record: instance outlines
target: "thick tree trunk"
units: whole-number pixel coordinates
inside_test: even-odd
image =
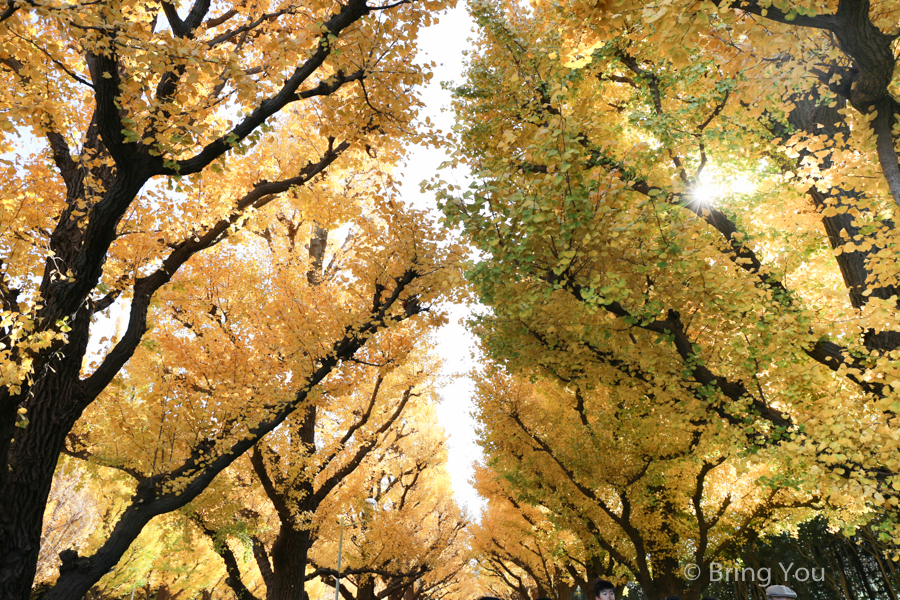
[[[273,545],[270,555],[272,559],[273,569],[272,585],[268,586],[266,598],[270,600],[308,600],[304,584],[308,553],[312,540],[311,532],[307,530],[297,531],[283,524],[278,537]]]
[[[708,579],[704,577],[689,583],[682,579],[684,572],[678,560],[672,557],[666,557],[652,562],[653,569],[643,577],[639,578],[638,582],[648,600],[663,600],[669,596],[676,595],[683,600],[700,600],[701,592],[708,584]]]
[[[356,599],[359,600],[376,600],[375,585],[375,577],[370,575],[371,576],[361,576],[365,578],[358,587]]]
[[[77,328],[70,333],[70,344],[66,346],[67,356],[52,365],[53,369],[36,382],[31,391],[33,395],[26,404],[28,423],[25,428],[16,428],[14,442],[10,445],[9,462],[5,485],[0,490],[0,597],[4,600],[26,600],[30,597],[39,553],[44,511],[51,487],[58,459],[67,435],[81,414],[79,371],[86,347],[90,317],[83,308],[74,319]]]
[[[270,554],[272,561],[272,575],[267,586],[267,600],[308,600],[304,585],[309,551],[315,539],[315,532],[308,527],[298,531],[294,526],[293,515],[283,497],[274,497],[281,522],[279,534],[272,546]],[[306,408],[304,416],[296,431],[299,441],[311,452],[315,452],[315,431],[317,419],[317,410],[313,404]],[[304,499],[297,508],[301,514],[314,514],[318,506],[312,480],[305,480],[298,486]]]
[[[28,437],[41,436],[47,442],[33,447],[33,452],[19,458],[9,473],[8,483],[0,494],[0,504],[5,509],[0,512],[0,598],[7,600],[28,600],[34,579],[40,546],[43,515],[62,441],[66,435],[59,436],[59,426],[39,418],[39,414],[29,424]],[[23,441],[26,436],[19,436]]]
[[[564,581],[561,573],[557,573],[555,596],[557,600],[571,600],[574,589],[574,586]]]
[[[672,574],[661,575],[650,580],[638,582],[648,600],[663,600],[670,596],[675,595],[681,598],[681,600],[700,600],[701,595],[698,587],[690,588],[677,576]]]
[[[402,600],[415,600],[416,596],[416,581],[414,581],[404,590],[402,596]]]
[[[28,600],[33,583],[39,551],[44,511],[58,459],[66,437],[93,397],[86,397],[80,370],[89,338],[93,305],[89,297],[101,276],[106,254],[116,235],[117,224],[148,177],[146,160],[140,157],[129,169],[110,181],[103,199],[94,206],[89,221],[77,223],[70,218],[70,209],[66,209],[50,239],[53,255],[47,259],[40,291],[44,303],[36,321],[36,330],[57,330],[59,320],[65,320],[70,329],[63,344],[59,342],[31,357],[34,362],[33,385],[24,387],[19,396],[10,396],[5,388],[0,394],[0,464],[4,468],[0,475],[0,597],[4,600]],[[13,427],[19,407],[27,409],[27,427]],[[69,190],[68,200],[84,192],[82,186]]]

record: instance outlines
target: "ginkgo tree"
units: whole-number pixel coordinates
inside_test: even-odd
[[[365,362],[322,387],[322,398],[307,407],[257,446],[249,457],[250,474],[231,475],[242,481],[257,481],[256,491],[226,486],[222,500],[198,498],[193,521],[213,539],[228,571],[228,583],[238,598],[255,598],[247,582],[261,577],[267,599],[303,597],[304,582],[319,577],[328,581],[337,576],[335,540],[346,536],[340,577],[362,577],[374,587],[375,577],[386,579],[385,594],[406,589],[438,567],[463,563],[461,557],[451,561],[451,550],[458,552],[465,522],[446,490],[447,480],[431,473],[444,470],[443,433],[435,421],[427,372],[430,363],[410,353],[409,344],[419,336],[401,335],[394,335],[360,357]],[[251,538],[256,569],[241,569],[236,555],[227,544],[230,532],[243,532]],[[247,510],[247,493],[261,494],[270,508]],[[353,548],[362,543],[359,536],[368,538],[363,555],[354,557]],[[383,548],[372,550],[375,536]],[[373,511],[367,501],[385,509]]]
[[[377,450],[366,467],[353,475],[344,487],[327,500],[326,514],[342,513],[344,535],[342,572],[345,568],[352,574],[340,583],[339,593],[344,600],[410,600],[467,595],[469,546],[468,521],[454,500],[446,467],[446,452],[443,428],[438,424],[434,405],[420,400],[402,419],[395,433],[396,441]],[[336,565],[341,525],[337,518],[324,522],[320,546],[314,549],[313,559],[318,571],[328,572],[324,565]],[[333,588],[337,579],[330,577],[322,581]],[[423,388],[422,393],[434,392]]]
[[[421,217],[390,209],[391,225],[373,206],[339,243],[329,245],[324,215],[278,210],[248,226],[241,244],[224,245],[200,257],[159,294],[160,303],[149,310],[155,326],[138,349],[128,368],[86,412],[68,437],[65,452],[129,474],[138,484],[119,519],[119,525],[140,517],[156,497],[144,489],[155,480],[175,509],[196,498],[216,475],[256,444],[249,464],[281,518],[281,533],[269,549],[256,548],[273,566],[265,572],[269,598],[303,598],[306,555],[316,536],[304,519],[315,514],[322,499],[380,443],[394,435],[397,420],[414,396],[414,377],[379,384],[395,366],[402,372],[412,347],[443,319],[437,312],[410,324],[407,317],[428,310],[424,277],[440,275],[441,267],[433,262],[427,273],[410,278],[414,292],[401,296],[401,291],[378,283],[402,277],[412,263],[421,267],[431,245]],[[128,548],[118,526],[87,559],[65,555],[53,593],[63,593],[88,573],[78,565],[104,555],[109,548]],[[386,322],[386,331],[362,330],[352,334],[360,314],[370,315],[392,296],[403,312]],[[316,444],[317,421],[333,422],[339,414],[347,430],[326,445]],[[358,341],[354,353],[328,363],[329,353],[349,335],[367,335],[365,350]],[[204,520],[206,502],[199,497],[197,525],[218,541],[217,526]],[[233,556],[223,554],[231,585],[243,593]],[[235,503],[242,504],[242,486],[235,485]],[[380,365],[386,370],[378,377],[367,373]],[[273,440],[262,445],[259,441],[267,431]],[[322,476],[316,490],[311,487],[317,474]],[[248,479],[246,475],[229,475],[230,480]],[[327,212],[328,206],[321,203],[315,209]],[[281,474],[279,464],[291,467]],[[403,390],[394,389],[408,380]]]
[[[514,377],[497,370],[478,383],[477,402],[483,428],[481,438],[497,490],[526,511],[537,511],[561,531],[555,538],[560,542],[572,535],[569,545],[582,550],[574,556],[554,551],[559,570],[606,577],[620,583],[635,581],[648,599],[677,595],[688,600],[699,599],[709,582],[709,565],[727,561],[745,542],[809,517],[811,509],[829,509],[813,481],[794,473],[794,464],[770,450],[749,454],[729,436],[726,427],[696,419],[696,406],[624,386],[599,386],[590,390],[550,378]],[[832,513],[849,525],[866,512],[862,503],[846,503]],[[535,572],[542,562],[534,558],[519,565],[519,570]],[[685,564],[699,568],[695,578],[685,582]],[[556,578],[543,575],[541,579],[552,582]]]
[[[340,573],[346,597],[348,578],[362,578],[357,596],[366,591],[376,597],[398,598],[413,587],[422,598],[454,585],[466,568],[465,521],[449,493],[443,430],[436,422],[430,373],[436,371],[433,360],[422,356],[422,327],[395,328],[365,349],[338,376],[322,383],[318,398],[301,409],[222,474],[206,491],[179,513],[184,538],[207,537],[220,559],[221,569],[207,567],[192,579],[202,580],[225,570],[225,581],[237,598],[306,598],[310,582],[320,577],[329,582]],[[189,423],[175,423],[156,410],[158,403],[135,400],[125,410],[144,412],[146,427],[135,427],[142,419],[132,418],[105,423],[98,417],[83,421],[87,431],[76,430],[72,437],[80,448],[70,452],[128,474],[134,472],[134,465],[162,460],[161,449],[178,445],[177,437],[208,423],[208,415],[181,414]],[[195,354],[204,354],[205,336],[156,336],[161,344],[152,350],[166,363],[173,354],[189,354],[183,346],[193,346]],[[90,454],[89,447],[106,448],[119,445],[118,454],[131,457],[131,464],[115,466],[102,456]],[[123,411],[121,395],[98,400],[97,411],[115,415]],[[135,569],[129,564],[105,577],[99,584],[109,590]],[[179,558],[190,563],[205,555],[201,539],[192,555]],[[337,539],[343,538],[343,567],[337,571]],[[195,404],[212,403],[214,398],[205,393],[190,399]],[[177,381],[195,380],[192,372],[184,367]],[[142,428],[163,444],[141,435]],[[234,305],[224,311],[234,321]],[[173,384],[171,379],[156,382],[162,387]],[[189,329],[199,331],[199,323]]]
[[[0,596],[24,599],[29,593],[38,555],[42,516],[58,456],[76,422],[119,378],[152,327],[147,315],[159,292],[184,267],[190,272],[181,290],[203,284],[204,276],[190,261],[257,219],[271,219],[274,227],[258,229],[302,245],[323,243],[322,232],[342,220],[321,215],[278,225],[265,207],[285,197],[299,210],[335,206],[303,191],[305,185],[375,170],[385,173],[384,185],[369,192],[392,230],[361,249],[343,299],[322,298],[322,328],[305,325],[292,338],[308,340],[282,350],[305,362],[288,369],[273,346],[237,373],[216,372],[223,390],[215,406],[187,408],[211,415],[229,402],[241,404],[194,433],[194,448],[160,452],[154,464],[130,465],[141,478],[134,499],[103,546],[91,557],[68,557],[51,598],[78,597],[111,568],[152,516],[177,509],[196,497],[214,476],[306,401],[315,386],[383,329],[425,311],[450,275],[451,250],[420,234],[389,248],[385,246],[422,227],[392,201],[388,171],[407,142],[424,139],[412,123],[418,104],[414,88],[429,76],[415,61],[416,35],[446,3],[411,0],[385,4],[312,2],[149,4],[137,2],[66,3],[11,1],[0,10],[0,68],[9,82],[0,93],[0,126],[6,184],[0,194],[0,328]],[[111,311],[125,312],[122,330],[95,355],[87,353],[90,342],[104,335],[95,325]],[[151,386],[148,396],[162,403],[156,409],[176,420],[181,398]],[[235,334],[261,344],[270,331],[253,329],[253,318],[246,315]],[[268,359],[277,373],[253,383],[239,379]],[[202,314],[167,315],[188,322],[217,318],[209,303]],[[232,258],[250,265],[251,256],[232,248]],[[170,363],[168,377],[177,381],[180,366]],[[233,269],[223,256],[210,268]],[[100,453],[114,461],[128,463],[109,449]],[[264,298],[255,309],[276,311]],[[220,363],[206,357],[213,371]]]
[[[896,163],[879,123],[891,103],[888,86],[871,90],[874,105],[860,94],[876,64],[858,47],[869,34],[881,44],[890,36],[874,32],[890,23],[891,3],[842,2],[838,5],[765,3],[635,3],[615,0],[601,3],[533,3],[531,12],[503,3],[471,2],[481,33],[465,82],[457,91],[461,159],[473,166],[477,181],[469,191],[443,187],[445,213],[482,252],[468,273],[493,313],[478,324],[488,352],[515,372],[540,366],[543,374],[590,389],[601,381],[643,390],[648,397],[693,407],[693,418],[715,428],[727,423],[727,435],[751,448],[775,448],[788,455],[836,505],[857,497],[891,513],[898,504],[896,442],[897,330],[895,201],[888,184]],[[732,185],[710,195],[710,177]]]
[[[601,576],[608,580],[622,575],[622,570],[609,555],[601,551],[589,552],[577,535],[553,522],[553,517],[547,508],[519,500],[517,494],[498,472],[484,465],[477,467],[474,480],[480,495],[486,499],[486,506],[473,532],[473,552],[477,558],[480,576],[486,580],[493,597],[508,597],[512,590],[520,600],[528,600],[534,597],[546,597],[558,600],[568,600],[577,588],[588,598],[592,593],[591,578]],[[624,585],[616,588],[617,595],[621,595]]]

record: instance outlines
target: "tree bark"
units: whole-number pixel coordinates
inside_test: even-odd
[[[817,209],[822,210],[827,207],[826,201],[831,200],[830,206],[847,211],[830,216],[822,216],[822,221],[828,241],[833,250],[837,250],[856,239],[878,239],[875,233],[863,234],[858,224],[866,210],[857,203],[864,199],[859,192],[832,188],[826,194],[813,187],[807,192]],[[835,257],[853,308],[862,309],[871,298],[886,299],[899,296],[896,286],[877,286],[872,283],[873,272],[869,267],[869,260],[882,249],[874,245],[866,252],[857,249],[847,252],[841,250]],[[839,111],[846,108],[846,102],[840,97],[832,107],[822,105],[818,94],[814,91],[796,98],[794,110],[788,116],[789,123],[794,127],[812,135],[826,135],[837,141],[837,134],[842,134],[848,140],[851,134],[844,117]],[[882,353],[900,348],[900,332],[888,331],[880,332],[868,331],[863,334],[864,345],[871,351]],[[833,164],[829,155],[820,163],[823,170],[830,168]],[[800,153],[798,163],[808,156],[809,152],[805,150]],[[856,209],[861,214],[854,216],[848,209]],[[880,226],[893,228],[893,224],[888,222]]]
[[[29,597],[37,565],[44,513],[58,459],[67,434],[81,413],[80,404],[79,371],[87,344],[89,319],[76,318],[75,323],[81,326],[71,332],[68,356],[53,364],[55,371],[50,371],[32,387],[33,396],[25,405],[29,422],[25,428],[15,428],[14,441],[10,444],[9,465],[5,483],[0,490],[0,599],[25,599]]]
[[[308,596],[305,590],[305,572],[308,559],[308,553],[314,539],[309,530],[296,531],[291,527],[282,525],[278,536],[272,548],[271,553],[273,568],[273,585],[267,589],[266,600],[308,600]]]

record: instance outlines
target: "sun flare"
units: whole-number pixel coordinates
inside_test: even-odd
[[[755,188],[754,184],[746,174],[732,174],[728,175],[713,169],[708,169],[689,187],[689,194],[692,201],[703,206],[712,206],[726,202],[728,197],[738,194],[752,193]]]

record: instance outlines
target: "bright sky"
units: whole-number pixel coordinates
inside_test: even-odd
[[[437,334],[437,346],[444,361],[444,370],[438,382],[441,403],[438,408],[439,416],[449,438],[449,469],[456,500],[467,509],[471,517],[478,519],[483,502],[469,481],[473,474],[472,463],[483,458],[480,449],[475,442],[475,422],[470,413],[472,409],[473,384],[467,373],[478,363],[472,354],[475,350],[474,340],[460,321],[470,314],[471,308],[456,306],[451,312],[451,322]],[[449,132],[453,124],[453,117],[450,111],[451,93],[441,88],[441,82],[462,82],[463,51],[471,48],[470,39],[474,23],[466,11],[464,4],[460,2],[459,6],[441,17],[439,22],[420,35],[421,60],[438,62],[433,78],[422,94],[426,109],[421,114],[422,118],[429,117],[443,132]],[[416,147],[411,150],[406,165],[401,168],[403,198],[421,208],[437,211],[436,198],[430,194],[421,194],[419,186],[422,181],[433,177],[447,157],[443,150]],[[440,175],[443,179],[461,184],[466,176],[464,172],[445,172]]]

